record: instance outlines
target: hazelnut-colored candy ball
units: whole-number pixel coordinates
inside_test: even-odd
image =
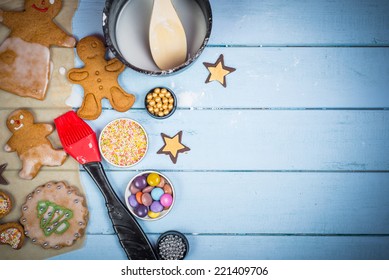
[[[165,88],[155,88],[152,92],[148,93],[146,97],[147,106],[147,110],[152,114],[156,116],[163,117],[171,113],[172,110],[174,106],[174,99],[172,94]]]

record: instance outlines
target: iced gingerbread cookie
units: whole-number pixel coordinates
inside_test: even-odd
[[[18,250],[19,249],[23,246],[25,237],[24,230],[22,226],[18,223],[8,223],[0,225],[0,245],[9,245],[14,249]]]
[[[22,214],[20,221],[24,227],[26,236],[30,237],[33,243],[41,246],[46,249],[52,248],[57,249],[73,245],[75,241],[84,235],[88,219],[88,211],[85,197],[80,193],[76,187],[69,186],[63,182],[48,182],[47,184],[37,187],[32,193],[28,195],[25,203],[22,207]]]
[[[8,215],[12,208],[12,202],[10,196],[4,192],[0,190],[0,219]]]
[[[85,64],[83,68],[78,69],[74,68],[68,72],[68,79],[73,83],[80,84],[84,89],[84,98],[81,106],[77,113],[80,118],[91,120],[97,119],[100,115],[102,110],[101,100],[105,98],[109,100],[112,107],[119,112],[125,112],[131,108],[135,101],[134,95],[126,93],[118,84],[118,75],[124,70],[125,66],[116,58],[106,61],[105,58],[106,49],[102,41],[98,38],[94,36],[89,36],[80,40],[77,46],[77,51],[78,55]]]
[[[38,123],[34,123],[34,118],[30,111],[24,110],[17,110],[10,114],[7,120],[7,128],[11,131],[12,135],[4,147],[5,152],[16,152],[22,162],[22,169],[19,173],[19,176],[24,179],[33,179],[37,174],[42,166],[59,166],[63,164],[67,156],[66,152],[61,149],[59,150],[55,150],[47,137],[49,135],[53,132],[54,128],[52,124]]]
[[[62,0],[25,0],[25,11],[4,11],[0,10],[0,22],[10,29],[9,39],[8,37],[0,47],[0,88],[6,91],[25,97],[31,97],[42,101],[45,97],[50,76],[50,52],[49,47],[53,45],[63,47],[74,47],[76,43],[76,39],[64,32],[53,20],[58,14],[62,7]]]

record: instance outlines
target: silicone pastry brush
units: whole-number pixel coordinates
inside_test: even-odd
[[[54,120],[58,133],[61,142],[65,151],[80,163],[97,185],[104,196],[106,205],[108,209],[108,213],[120,242],[129,259],[136,260],[156,260],[157,257],[149,241],[141,228],[135,219],[118,197],[109,182],[101,163],[101,157],[97,142],[96,134],[87,123],[77,116],[74,111],[69,111]]]

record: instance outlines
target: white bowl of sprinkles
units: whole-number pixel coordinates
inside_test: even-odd
[[[145,129],[137,122],[128,118],[120,118],[112,121],[105,126],[100,135],[99,140],[99,146],[100,152],[104,159],[112,165],[118,167],[130,167],[140,162],[146,154],[148,149],[148,138]]]

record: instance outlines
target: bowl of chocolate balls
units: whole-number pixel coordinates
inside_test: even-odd
[[[159,119],[165,119],[171,116],[175,112],[177,104],[177,99],[173,91],[165,87],[155,87],[149,91],[146,95],[145,100],[145,106],[148,114],[154,118]]]

